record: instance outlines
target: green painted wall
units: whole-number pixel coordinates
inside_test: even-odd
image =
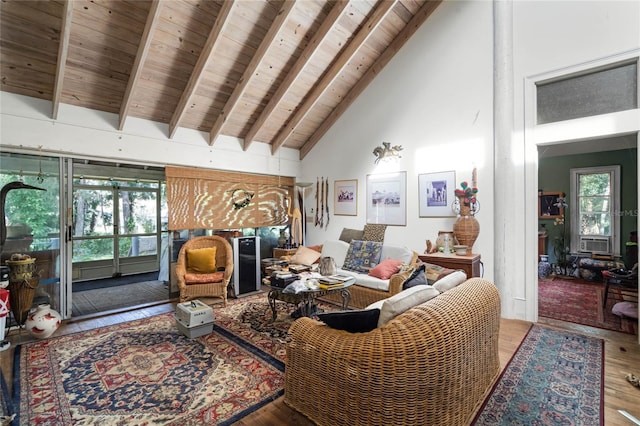
[[[620,253],[623,257],[622,260],[626,261],[626,248],[625,244],[629,239],[630,232],[635,231],[637,227],[638,201],[637,197],[638,189],[637,148],[629,149],[545,158],[539,161],[538,177],[539,188],[547,192],[563,192],[570,194],[570,168],[577,168],[616,165],[621,165],[621,203],[620,208],[621,224],[620,228],[621,234],[621,242]],[[554,219],[540,219],[538,224],[545,224],[548,233],[547,244],[547,252],[550,256],[550,262],[555,263],[552,243],[559,234],[562,226],[554,226]],[[570,204],[570,196],[566,199]],[[573,206],[569,205],[569,210]]]

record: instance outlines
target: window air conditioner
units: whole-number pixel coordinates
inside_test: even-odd
[[[600,253],[605,254],[610,254],[610,237],[596,237],[580,236],[579,250],[582,252]]]

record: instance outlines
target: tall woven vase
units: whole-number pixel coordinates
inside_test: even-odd
[[[453,226],[454,233],[459,243],[459,244],[468,246],[468,253],[472,253],[472,247],[478,237],[480,229],[479,223],[475,217],[471,215],[471,210],[469,205],[465,205],[464,201],[464,197],[458,197],[460,204],[460,214]]]

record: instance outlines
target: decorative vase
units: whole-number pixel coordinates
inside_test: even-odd
[[[464,197],[458,196],[460,204],[460,214],[453,227],[455,236],[460,244],[468,246],[468,253],[471,254],[473,245],[478,237],[480,228],[479,223],[471,213],[471,209],[470,205],[464,203]]]
[[[57,330],[61,323],[61,317],[59,313],[52,309],[51,309],[49,304],[42,304],[37,307],[35,311],[30,313],[25,323],[25,327],[32,336],[37,338],[44,339],[49,337]]]
[[[548,255],[540,255],[540,260],[538,266],[538,277],[541,278],[546,278],[550,275],[552,271],[552,267],[550,263],[548,261]]]
[[[439,252],[444,252],[444,248],[448,235],[449,245],[449,250],[453,249],[454,245],[458,245],[458,241],[455,236],[454,231],[439,231],[438,236],[436,240],[436,246]]]

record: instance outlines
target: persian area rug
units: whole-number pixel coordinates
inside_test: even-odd
[[[608,299],[606,308],[602,309],[603,295],[603,286],[599,283],[592,283],[577,279],[562,279],[557,278],[548,280],[539,279],[538,284],[538,310],[539,316],[574,323],[631,334],[635,334],[634,324],[636,320],[622,319],[611,312],[613,305],[619,301],[612,297]]]
[[[279,301],[275,303],[277,316],[274,322],[272,312],[267,300],[267,293],[261,293],[234,300],[229,302],[226,308],[218,308],[214,305],[215,324],[242,340],[249,342],[260,350],[267,353],[280,361],[285,362],[286,354],[286,345],[288,341],[288,331],[294,319],[291,314],[296,310],[296,306]],[[317,312],[335,311],[341,308],[319,300],[317,306]]]
[[[230,424],[283,394],[284,382],[284,364],[216,324],[213,333],[191,340],[178,332],[173,314],[165,314],[117,325],[21,345],[16,348],[14,394],[19,400],[13,402],[19,416],[18,424],[68,425],[73,424],[179,425]]]
[[[604,424],[604,390],[604,340],[556,330],[538,325],[533,325],[494,386],[475,419],[473,425],[584,425],[595,426]]]

